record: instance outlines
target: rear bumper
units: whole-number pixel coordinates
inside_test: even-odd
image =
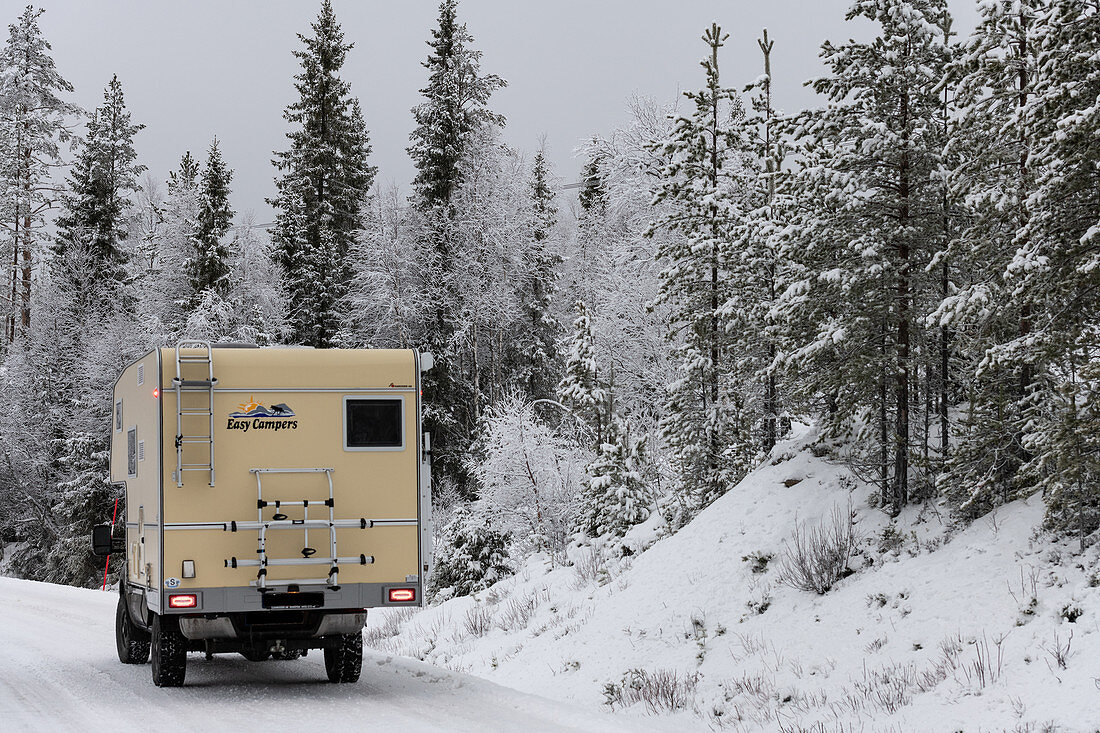
[[[245,613],[209,618],[202,616],[185,616],[180,618],[180,630],[185,637],[191,640],[247,639],[254,640],[267,638],[294,639],[315,638],[340,634],[352,634],[360,632],[366,624],[367,612],[339,613],[304,612]]]

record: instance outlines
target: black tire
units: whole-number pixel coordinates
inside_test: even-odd
[[[180,631],[177,619],[155,614],[152,625],[152,644],[151,648],[152,662],[152,675],[154,684],[159,687],[175,687],[182,686],[185,678],[187,641]]]
[[[362,666],[362,659],[363,641],[361,633],[349,634],[326,637],[326,641],[336,642],[331,645],[327,645],[324,649],[325,668],[329,681],[335,683],[353,683],[359,680]]]
[[[149,660],[150,652],[150,637],[148,633],[133,623],[127,608],[125,596],[121,594],[116,611],[116,622],[115,626],[116,642],[116,647],[120,661],[125,664],[144,664]]]

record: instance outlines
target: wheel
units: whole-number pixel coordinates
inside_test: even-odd
[[[120,661],[125,664],[144,664],[149,660],[150,650],[150,638],[148,633],[133,623],[127,608],[125,596],[121,594],[116,611],[116,622],[115,626],[116,640],[116,647]]]
[[[361,633],[328,636],[326,640],[336,642],[324,648],[324,655],[326,672],[330,682],[339,683],[352,683],[358,680],[361,674],[363,641]]]
[[[182,686],[185,678],[187,640],[179,630],[178,621],[174,618],[155,614],[152,625],[152,675],[154,684],[160,687],[173,687]]]

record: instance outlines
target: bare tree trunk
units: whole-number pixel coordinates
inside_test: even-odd
[[[15,220],[15,233],[12,250],[12,260],[10,268],[10,294],[5,321],[5,327],[8,345],[14,343],[16,332],[16,305],[18,297],[19,265],[19,256],[20,252],[19,241],[19,227],[20,221],[17,213]]]
[[[472,380],[473,391],[471,408],[472,410],[472,421],[471,429],[476,426],[480,418],[481,409],[480,400],[480,383],[481,375],[480,362],[478,350],[478,327],[476,321],[472,326],[472,365],[473,369]]]
[[[921,360],[924,365],[924,387],[922,396],[924,407],[924,421],[922,435],[922,458],[925,472],[930,464],[930,442],[931,412],[933,401],[931,398],[932,388],[932,366],[926,357]]]
[[[775,196],[775,176],[778,171],[778,162],[772,154],[772,134],[773,114],[771,96],[771,75],[770,54],[775,42],[768,38],[768,31],[764,29],[762,39],[757,40],[764,57],[765,85],[765,147],[764,154],[767,190],[767,209],[769,221],[774,215],[773,209]],[[775,446],[777,439],[777,414],[778,410],[777,379],[770,367],[776,357],[777,349],[774,340],[768,338],[767,351],[769,366],[766,377],[764,410],[765,420],[764,450],[769,451]],[[769,305],[777,300],[775,263],[773,259],[768,265],[766,275]]]
[[[940,427],[940,450],[941,472],[948,458],[950,437],[948,407],[950,380],[949,368],[950,334],[948,326],[942,324],[939,330],[939,389],[937,405]],[[942,189],[943,258],[941,267],[940,290],[941,299],[945,299],[949,293],[949,271],[948,256],[951,240],[951,216],[950,201],[947,180],[944,179]],[[949,88],[945,84],[942,109],[942,130],[945,142],[949,134]],[[946,25],[946,34],[950,40],[950,17],[945,7]]]
[[[880,327],[879,347],[882,360],[879,383],[879,463],[881,504],[885,507],[890,501],[888,445],[889,446],[888,411],[887,402],[888,394],[887,379],[887,344],[886,333],[887,325],[884,319]]]
[[[1018,14],[1020,30],[1018,38],[1019,54],[1017,106],[1022,112],[1026,105],[1030,90],[1027,66],[1027,55],[1029,51],[1027,16],[1022,6]],[[1027,163],[1028,154],[1026,133],[1021,124],[1019,143],[1018,174],[1018,191],[1019,209],[1018,232],[1026,225],[1029,218],[1026,209]],[[1026,302],[1022,305],[1018,333],[1021,338],[1027,336],[1031,329],[1031,311],[1030,304]],[[1019,396],[1023,399],[1033,378],[1032,366],[1026,362],[1021,367],[1019,382]]]
[[[895,383],[896,416],[895,427],[894,494],[893,501],[895,514],[908,502],[909,430],[909,390],[910,332],[910,248],[908,235],[903,233],[896,246],[899,263],[897,277],[896,303],[898,316],[897,331]],[[907,232],[910,215],[910,194],[908,140],[908,119],[909,115],[907,90],[902,90],[899,127],[903,130],[903,144],[907,147],[902,153],[899,175],[899,196],[901,203],[899,215],[899,225],[903,232]]]

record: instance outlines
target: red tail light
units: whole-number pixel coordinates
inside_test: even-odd
[[[169,607],[174,608],[193,608],[197,606],[197,596],[194,594],[177,594],[169,596]]]
[[[416,593],[415,589],[409,588],[397,588],[389,590],[388,595],[389,602],[412,602],[416,600]]]

